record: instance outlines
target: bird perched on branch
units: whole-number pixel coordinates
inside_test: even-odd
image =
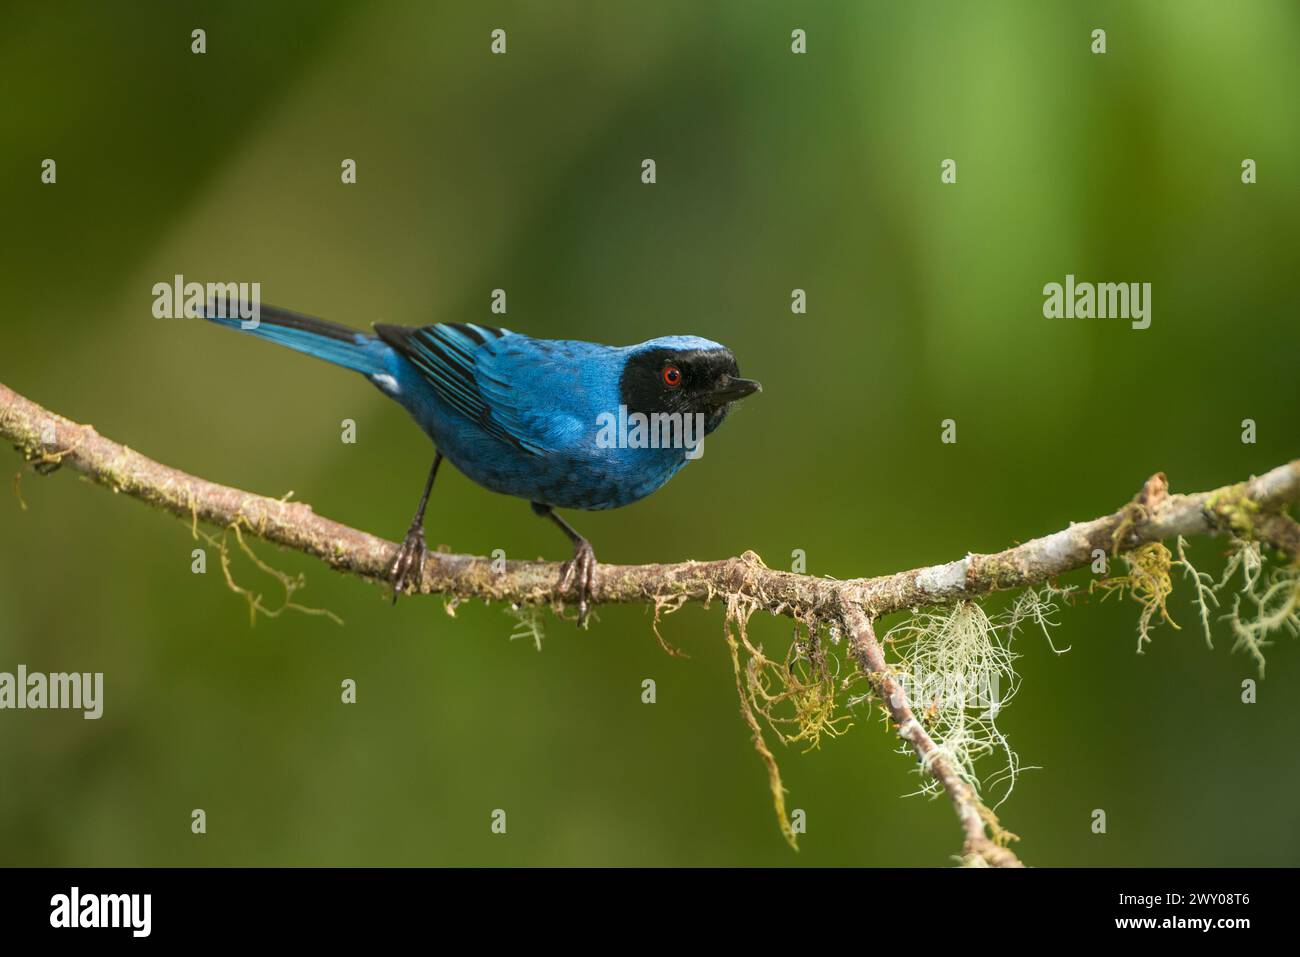
[[[624,348],[577,341],[536,339],[501,329],[473,324],[439,324],[413,328],[375,323],[374,334],[263,304],[255,322],[241,321],[240,311],[210,306],[204,317],[358,372],[407,410],[435,445],[435,456],[410,528],[390,569],[394,602],[405,589],[419,588],[425,559],[424,515],[432,485],[444,456],[470,479],[487,489],[529,500],[535,513],[554,522],[573,541],[573,558],[563,565],[560,589],[576,591],[580,623],[587,620],[597,562],[591,544],[553,509],[601,510],[628,505],[654,492],[703,449],[699,442],[722,422],[733,402],[760,390],[759,382],[741,378],[735,357],[722,344],[692,336],[667,336]]]

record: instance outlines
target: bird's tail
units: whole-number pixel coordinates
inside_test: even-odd
[[[340,324],[304,315],[274,306],[260,305],[256,326],[236,315],[228,317],[210,305],[204,317],[220,325],[246,332],[304,353],[367,375],[388,373],[387,359],[392,349],[375,337]]]

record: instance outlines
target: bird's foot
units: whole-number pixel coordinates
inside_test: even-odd
[[[586,625],[593,597],[595,572],[597,563],[593,548],[587,540],[579,538],[574,541],[574,556],[562,565],[562,572],[559,586],[561,591],[567,591],[572,585],[577,593],[578,603],[578,623],[581,627]]]
[[[393,604],[396,604],[399,595],[408,590],[418,590],[422,583],[422,574],[427,554],[424,533],[422,525],[413,525],[408,531],[395,559],[389,569],[389,578],[393,587]]]

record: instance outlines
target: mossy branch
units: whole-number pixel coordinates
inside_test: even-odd
[[[754,552],[723,560],[634,566],[600,565],[595,575],[594,603],[641,603],[674,608],[687,601],[741,600],[747,608],[804,621],[838,623],[850,638],[850,650],[898,729],[951,800],[966,834],[965,855],[971,862],[1002,865],[1019,863],[999,838],[1004,834],[972,789],[938,751],[891,676],[871,622],[885,614],[979,598],[998,591],[1036,586],[1093,562],[1095,550],[1122,556],[1167,539],[1224,533],[1265,542],[1294,559],[1300,546],[1300,530],[1285,509],[1300,497],[1300,459],[1246,481],[1207,492],[1170,495],[1163,473],[1151,477],[1136,498],[1115,512],[993,554],[971,554],[951,563],[869,578],[834,580],[768,569]],[[308,504],[274,499],[211,482],[157,462],[46,409],[0,384],[0,434],[41,471],[64,466],[102,485],[193,522],[238,529],[274,544],[315,556],[334,569],[384,584],[398,544],[317,515]],[[577,596],[559,588],[560,563],[533,561],[494,562],[482,557],[433,552],[425,565],[421,591],[457,600],[476,599],[561,608]]]

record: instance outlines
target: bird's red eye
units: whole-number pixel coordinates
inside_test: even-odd
[[[674,365],[667,365],[662,372],[662,379],[665,385],[669,388],[674,389],[680,386],[682,381],[682,374],[679,368]]]

